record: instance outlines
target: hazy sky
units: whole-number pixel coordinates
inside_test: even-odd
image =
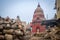
[[[16,18],[16,16],[20,16],[20,18],[22,21],[31,22],[32,20],[34,12],[38,4],[38,1],[42,9],[43,9],[45,17],[47,19],[47,17],[48,17],[48,19],[50,19],[54,17],[54,14],[55,14],[54,6],[55,6],[55,0],[0,0],[0,16],[5,17],[9,16],[10,18]],[[48,16],[47,16],[48,15]]]

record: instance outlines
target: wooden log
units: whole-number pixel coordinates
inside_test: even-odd
[[[0,35],[0,40],[3,40],[4,39],[4,35]]]
[[[1,35],[4,33],[0,32],[0,36]]]
[[[4,26],[0,25],[0,29],[3,29],[3,27]]]
[[[7,34],[5,34],[5,39],[8,40],[13,40],[13,35]]]
[[[11,24],[9,23],[7,23],[4,25],[4,29],[11,29]]]
[[[11,29],[11,27],[5,26],[4,29]]]
[[[15,29],[19,29],[19,27],[11,25],[13,26],[10,28],[17,30]]]
[[[18,29],[14,31],[16,35],[23,35],[23,32],[20,31],[20,29]]]
[[[12,34],[13,34],[14,30],[13,29],[9,29],[9,30],[4,29],[3,32],[3,33]]]
[[[17,38],[16,38],[13,40],[21,40]]]
[[[3,32],[3,29],[0,29],[0,32]]]

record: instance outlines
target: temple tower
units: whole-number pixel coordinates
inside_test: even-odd
[[[41,32],[45,31],[45,26],[43,25],[41,25],[41,21],[45,20],[44,14],[42,8],[41,9],[39,2],[38,5],[34,12],[33,18],[31,23],[30,24],[30,25],[32,29],[32,33]]]

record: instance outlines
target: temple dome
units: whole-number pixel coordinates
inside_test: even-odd
[[[43,12],[42,7],[41,9],[39,2],[38,5],[34,12],[34,13],[39,12]]]

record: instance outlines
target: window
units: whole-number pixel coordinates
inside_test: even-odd
[[[58,12],[60,9],[60,7],[58,7]]]

